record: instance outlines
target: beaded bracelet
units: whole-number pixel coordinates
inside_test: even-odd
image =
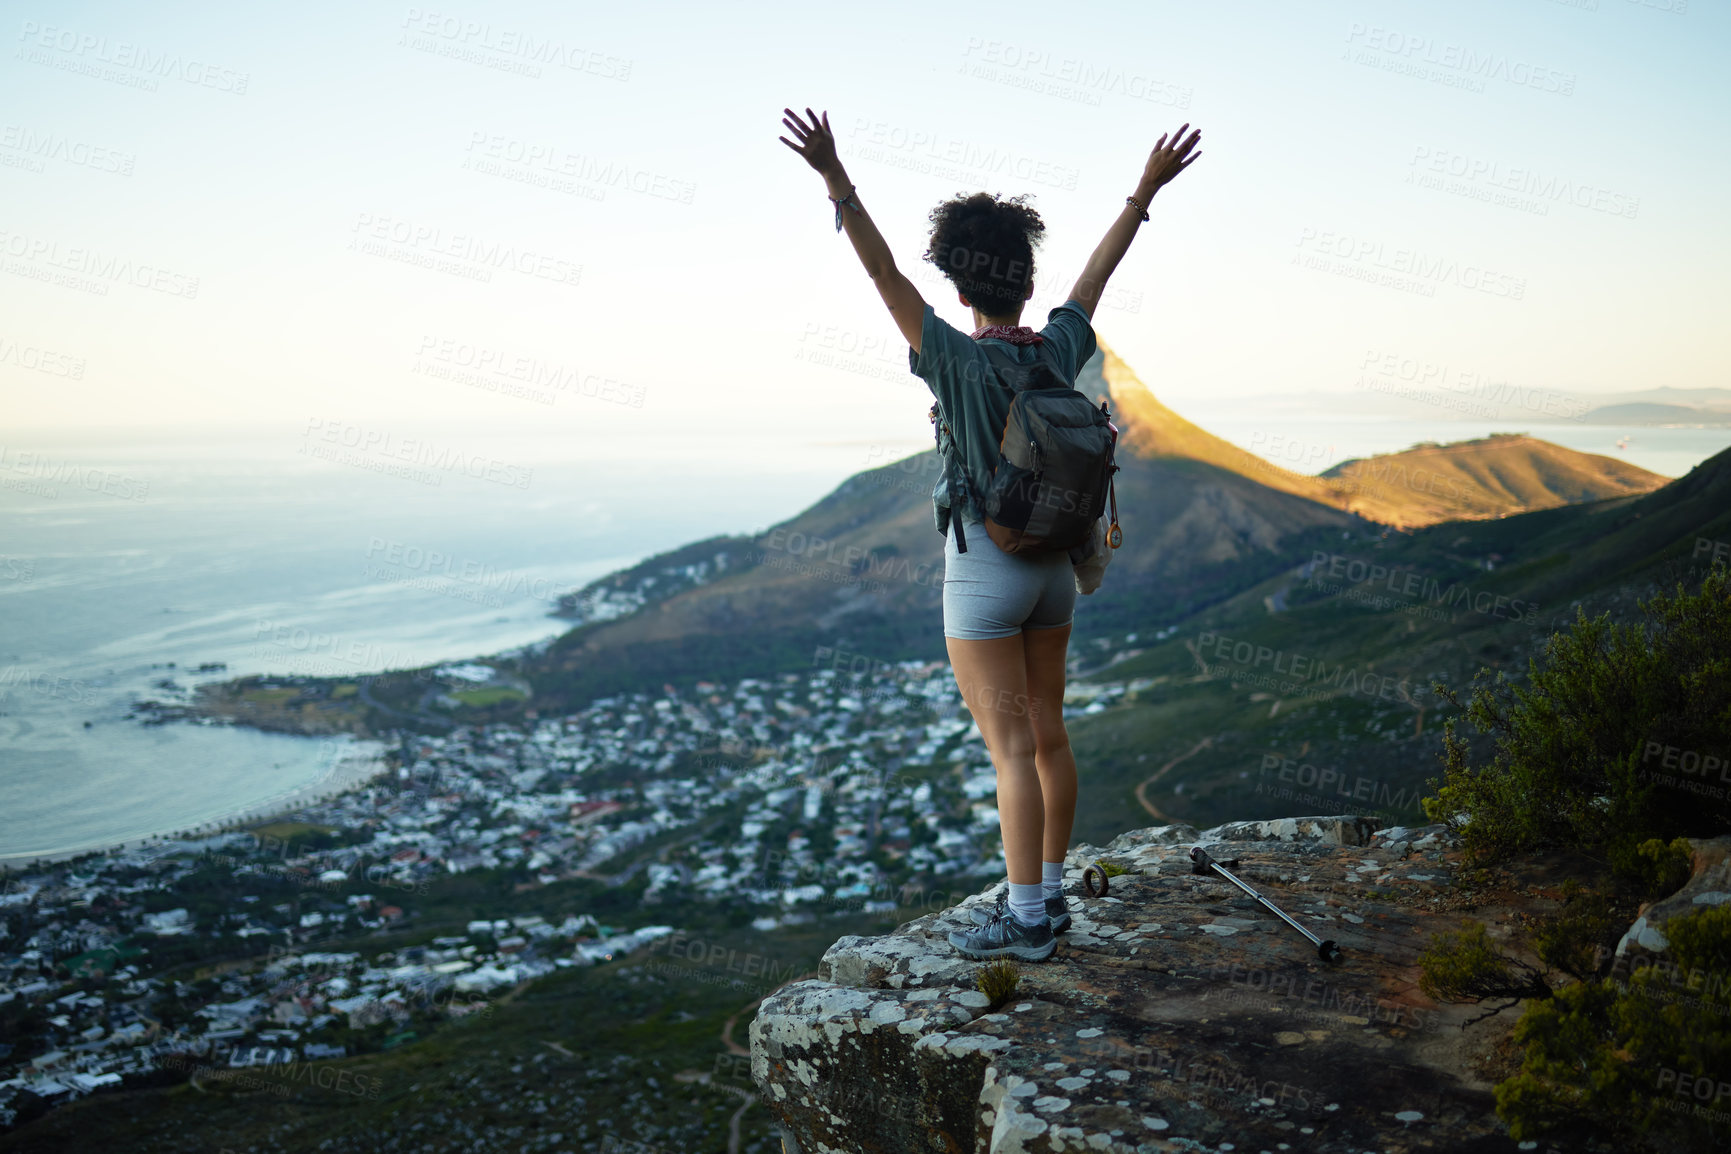
[[[1146,222],[1150,219],[1147,207],[1137,200],[1132,195],[1125,198],[1127,204],[1135,208],[1140,214],[1142,222]]]

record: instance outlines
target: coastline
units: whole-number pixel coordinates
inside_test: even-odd
[[[95,854],[112,854],[222,832],[240,825],[259,824],[281,818],[361,787],[389,771],[383,759],[389,746],[380,740],[325,736],[311,739],[329,744],[327,766],[317,779],[195,826],[154,832],[116,842],[99,843],[37,851],[0,854],[0,872],[25,870]]]

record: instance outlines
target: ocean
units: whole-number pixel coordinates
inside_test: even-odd
[[[755,531],[801,510],[865,464],[860,447],[846,442],[738,445],[698,462],[689,449],[611,447],[605,460],[575,445],[526,438],[511,458],[525,469],[485,475],[396,476],[364,458],[315,460],[279,438],[183,434],[94,443],[13,437],[0,449],[0,865],[75,853],[281,809],[292,799],[339,787],[378,754],[378,746],[179,723],[150,727],[126,716],[139,697],[169,698],[207,679],[254,673],[361,673],[497,653],[557,635],[566,623],[548,615],[558,595],[648,555],[717,533]],[[1197,411],[1180,410],[1238,444],[1311,473],[1339,459],[1508,429],[1509,423],[1420,422]],[[1676,476],[1731,442],[1731,430],[1640,429],[1619,449],[1624,431],[1567,424],[1521,426],[1535,435]]]
[[[858,448],[790,453],[786,445],[685,471],[616,452],[599,461],[571,446],[530,440],[498,454],[525,469],[493,480],[456,473],[420,478],[391,475],[357,463],[311,459],[284,438],[180,436],[139,444],[83,444],[12,437],[0,446],[0,865],[100,848],[282,807],[286,800],[337,785],[379,747],[177,722],[151,727],[125,717],[139,697],[169,699],[201,682],[251,673],[358,673],[497,653],[559,634],[569,623],[548,615],[560,594],[649,555],[719,532],[749,532],[799,511],[857,467]]]

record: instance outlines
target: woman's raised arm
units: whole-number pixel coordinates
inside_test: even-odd
[[[1183,140],[1184,132],[1190,125],[1185,124],[1169,138],[1162,134],[1147,162],[1133,197],[1129,199],[1093,253],[1071,292],[1070,298],[1078,301],[1092,319],[1107,282],[1127,251],[1140,223],[1147,219],[1147,211],[1156,192],[1201,156],[1200,152],[1189,154],[1200,138],[1200,129]]]
[[[783,122],[799,143],[780,136],[781,141],[800,155],[825,179],[828,197],[837,203],[838,225],[845,230],[859,258],[904,337],[916,353],[920,351],[925,302],[914,284],[897,268],[888,246],[865,210],[836,153],[835,141],[827,120],[827,111],[820,116],[806,109],[809,124],[791,109],[785,109]]]

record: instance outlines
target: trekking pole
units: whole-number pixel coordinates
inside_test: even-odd
[[[1267,910],[1273,913],[1315,945],[1322,960],[1331,963],[1341,961],[1341,951],[1333,940],[1325,940],[1319,938],[1217,862],[1199,845],[1190,851],[1194,874],[1206,876],[1212,871],[1231,883]]]

